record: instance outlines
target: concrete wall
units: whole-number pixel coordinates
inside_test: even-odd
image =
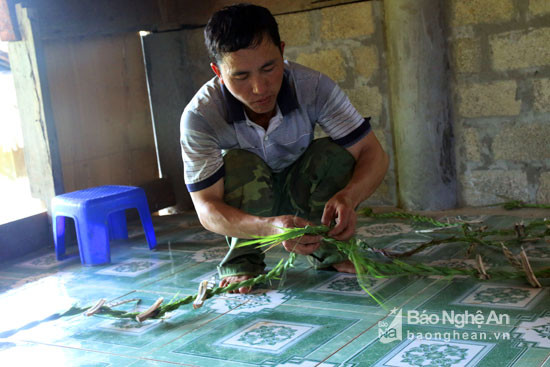
[[[444,61],[450,83],[449,90],[440,91],[449,95],[456,167],[458,206],[483,205],[514,199],[542,203],[550,203],[550,46],[550,3],[545,0],[450,0],[439,3],[444,8],[441,21],[447,42],[447,57]],[[346,91],[352,102],[363,116],[372,116],[374,130],[391,159],[390,169],[382,185],[366,203],[370,205],[399,205],[397,190],[404,179],[396,174],[395,140],[390,112],[389,72],[384,1],[361,1],[276,16],[282,37],[286,43],[285,57],[324,72],[332,78]],[[213,75],[207,66],[207,58],[203,43],[202,28],[152,34],[145,42],[149,70],[156,78],[148,78],[152,84],[153,111],[171,131],[176,131],[179,116],[194,90]],[[168,133],[171,145],[164,160],[182,162],[175,138]],[[427,32],[423,37],[434,37]],[[171,88],[180,92],[174,94]]]
[[[384,182],[366,203],[370,205],[396,205],[396,182],[392,142],[392,134],[389,116],[388,83],[386,59],[384,49],[383,8],[381,0],[342,5],[304,12],[277,16],[281,37],[286,43],[285,54],[286,58],[320,71],[326,74],[339,84],[347,94],[352,103],[363,116],[370,116],[373,128],[384,149],[389,153],[391,165]],[[317,137],[323,136],[323,132],[319,128],[316,132]]]
[[[550,203],[550,2],[546,0],[455,0],[446,2],[452,89],[453,112],[459,193],[459,204],[463,206],[491,204],[513,199],[542,203]]]
[[[282,40],[286,42],[285,57],[323,72],[332,78],[346,91],[352,102],[363,116],[371,116],[374,130],[385,150],[392,156],[390,169],[382,185],[368,201],[369,204],[396,205],[395,180],[391,129],[388,114],[388,87],[384,54],[383,17],[381,1],[348,4],[277,16]],[[180,207],[190,202],[184,193],[183,174],[179,145],[179,118],[186,104],[203,83],[214,76],[208,65],[209,59],[204,45],[203,28],[151,34],[143,39],[155,123],[159,145],[159,158],[163,175],[168,175],[174,183]],[[317,137],[323,136],[320,128],[316,133]]]

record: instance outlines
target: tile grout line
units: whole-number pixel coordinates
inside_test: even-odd
[[[151,286],[157,282],[168,278],[172,276],[186,271],[199,265],[200,264],[206,263],[206,261],[202,261],[200,262],[196,262],[192,265],[188,267],[175,272],[164,276],[146,283],[140,287],[134,288],[133,292],[142,292],[147,293],[156,294],[156,292],[143,289],[144,288]],[[116,299],[132,293],[132,292],[130,292],[122,296],[115,298]],[[165,293],[172,293],[168,291],[166,292],[162,292]]]
[[[158,281],[160,281],[170,277],[176,274],[189,270],[189,269],[199,265],[200,264],[204,263],[204,261],[202,262],[197,262],[191,266],[187,268],[182,269],[174,273],[169,274],[154,280],[148,283],[145,283],[142,287],[142,288],[150,286],[154,284]]]
[[[153,291],[149,291],[141,289],[152,285],[159,281],[163,280],[173,275],[177,274],[195,266],[201,263],[195,263],[195,264],[186,269],[183,269],[174,273],[164,276],[151,282],[147,283],[141,287],[134,288],[133,290],[127,290],[126,292],[119,296],[113,298],[113,299],[109,300],[109,303],[127,296],[134,293],[141,292],[145,293],[158,294]],[[166,293],[171,293],[169,292],[163,292]]]
[[[233,311],[251,301],[251,299],[248,300],[240,304],[234,308],[227,311],[201,324],[195,328],[184,333],[180,335],[160,346],[152,350],[151,352],[155,352],[173,342],[195,331],[212,322]]]
[[[542,362],[539,366],[540,367],[544,366],[544,364],[550,360],[550,352],[548,355]]]
[[[175,362],[166,361],[143,357],[135,357],[127,355],[117,353],[101,351],[92,349],[75,347],[62,345],[48,343],[36,341],[26,340],[21,341],[32,344],[36,344],[48,346],[73,350],[97,353],[106,355],[110,355],[127,358],[137,360],[148,360],[168,363],[178,365],[190,367],[198,367],[200,366],[186,364]]]
[[[363,331],[346,343],[330,354],[325,358],[314,366],[317,367],[321,365],[321,364],[325,362],[331,357],[343,349],[365,333],[370,330],[381,321],[382,321],[390,316],[390,313],[389,313],[383,317],[369,327]],[[401,308],[414,298],[421,294],[429,288],[434,284],[440,281],[442,279],[436,279],[425,287],[422,291],[416,294],[403,302],[400,306]]]
[[[177,365],[197,367],[199,366],[186,364],[143,357],[132,357],[127,355],[109,352],[98,351],[91,349],[80,348],[63,345],[53,344],[35,341],[23,340],[25,342],[45,345],[54,347],[63,348],[74,350],[93,352],[104,354],[124,357],[139,360],[148,360],[168,363]],[[134,293],[141,292],[148,292],[144,290],[139,289],[144,288],[152,285],[159,281],[163,280],[177,274],[188,270],[201,264],[206,263],[206,261],[199,262],[196,262],[191,266],[159,278],[145,284],[141,287],[131,290],[130,290],[123,294],[115,297],[108,302],[112,302]],[[151,351],[153,352],[189,333],[224,315],[225,313],[213,319],[208,321],[196,328],[188,332],[183,334],[162,346]],[[247,301],[230,310],[226,313],[230,312],[251,300],[247,300]],[[175,261],[172,258],[171,261]],[[149,293],[155,293],[154,291]]]
[[[338,308],[318,307],[300,305],[286,304],[284,303],[279,306],[281,307],[292,307],[300,309],[322,310],[333,311],[339,312],[344,311],[348,313],[351,313],[364,314],[365,312],[370,310],[362,310],[358,311],[350,310],[343,310]],[[373,307],[371,306],[362,306],[365,307]],[[372,313],[376,314],[376,310]]]
[[[225,315],[226,315],[242,306],[251,301],[251,299],[249,299],[235,307],[219,315],[214,318],[209,320],[195,328],[184,333],[171,340],[160,346],[152,350],[152,352],[158,351],[160,349],[185,336],[220,318]],[[310,269],[312,269],[313,268],[308,268],[304,270],[299,272],[299,274],[305,272]],[[205,261],[197,263],[198,264],[205,263]]]
[[[193,329],[186,332],[182,334],[160,346],[156,348],[151,350],[151,352],[155,352],[166,346],[183,337],[187,335],[218,319],[226,315],[242,306],[251,301],[253,299],[249,299],[235,307],[219,315],[214,318],[209,320]],[[303,273],[313,268],[308,268],[298,272],[298,274]],[[283,288],[281,289],[286,289],[290,287],[285,287],[287,288]]]

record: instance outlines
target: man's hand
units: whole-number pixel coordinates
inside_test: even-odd
[[[323,225],[330,226],[333,220],[336,224],[328,234],[331,237],[337,240],[345,241],[352,237],[355,231],[357,219],[355,209],[351,199],[348,198],[343,191],[337,193],[326,203],[321,221]]]
[[[292,252],[303,255],[308,255],[314,252],[319,248],[322,237],[318,235],[306,235],[290,240],[283,241],[283,246],[288,252]],[[277,227],[288,228],[294,228],[303,227],[314,224],[302,218],[290,215],[280,216],[274,217],[273,225]]]
[[[387,170],[389,162],[389,158],[382,148],[374,133],[371,131],[359,141],[350,147],[346,148],[356,161],[352,178],[345,188],[337,193],[326,203],[321,221],[324,225],[330,226],[333,220],[336,224],[328,234],[331,237],[337,240],[345,241],[352,237],[355,231],[357,220],[355,210],[356,206],[371,195],[381,183]]]

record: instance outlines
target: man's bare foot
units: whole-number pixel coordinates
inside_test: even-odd
[[[339,262],[341,263],[332,264],[332,268],[333,267],[339,272],[352,273],[356,274],[356,270],[353,264],[350,260],[345,260],[347,261]]]
[[[230,276],[222,279],[219,284],[220,287],[224,287],[229,285],[230,284],[236,283],[247,280],[253,277],[252,275],[241,275],[237,276]],[[239,288],[231,291],[228,293],[236,293],[245,294],[250,292],[251,291],[251,287],[241,287]]]

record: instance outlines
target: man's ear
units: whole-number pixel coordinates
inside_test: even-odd
[[[280,50],[282,56],[284,53],[285,42],[283,41],[281,41],[280,44]]]
[[[214,63],[210,63],[210,65],[213,71],[218,77],[223,85],[223,79],[221,73],[221,71],[218,65]]]

